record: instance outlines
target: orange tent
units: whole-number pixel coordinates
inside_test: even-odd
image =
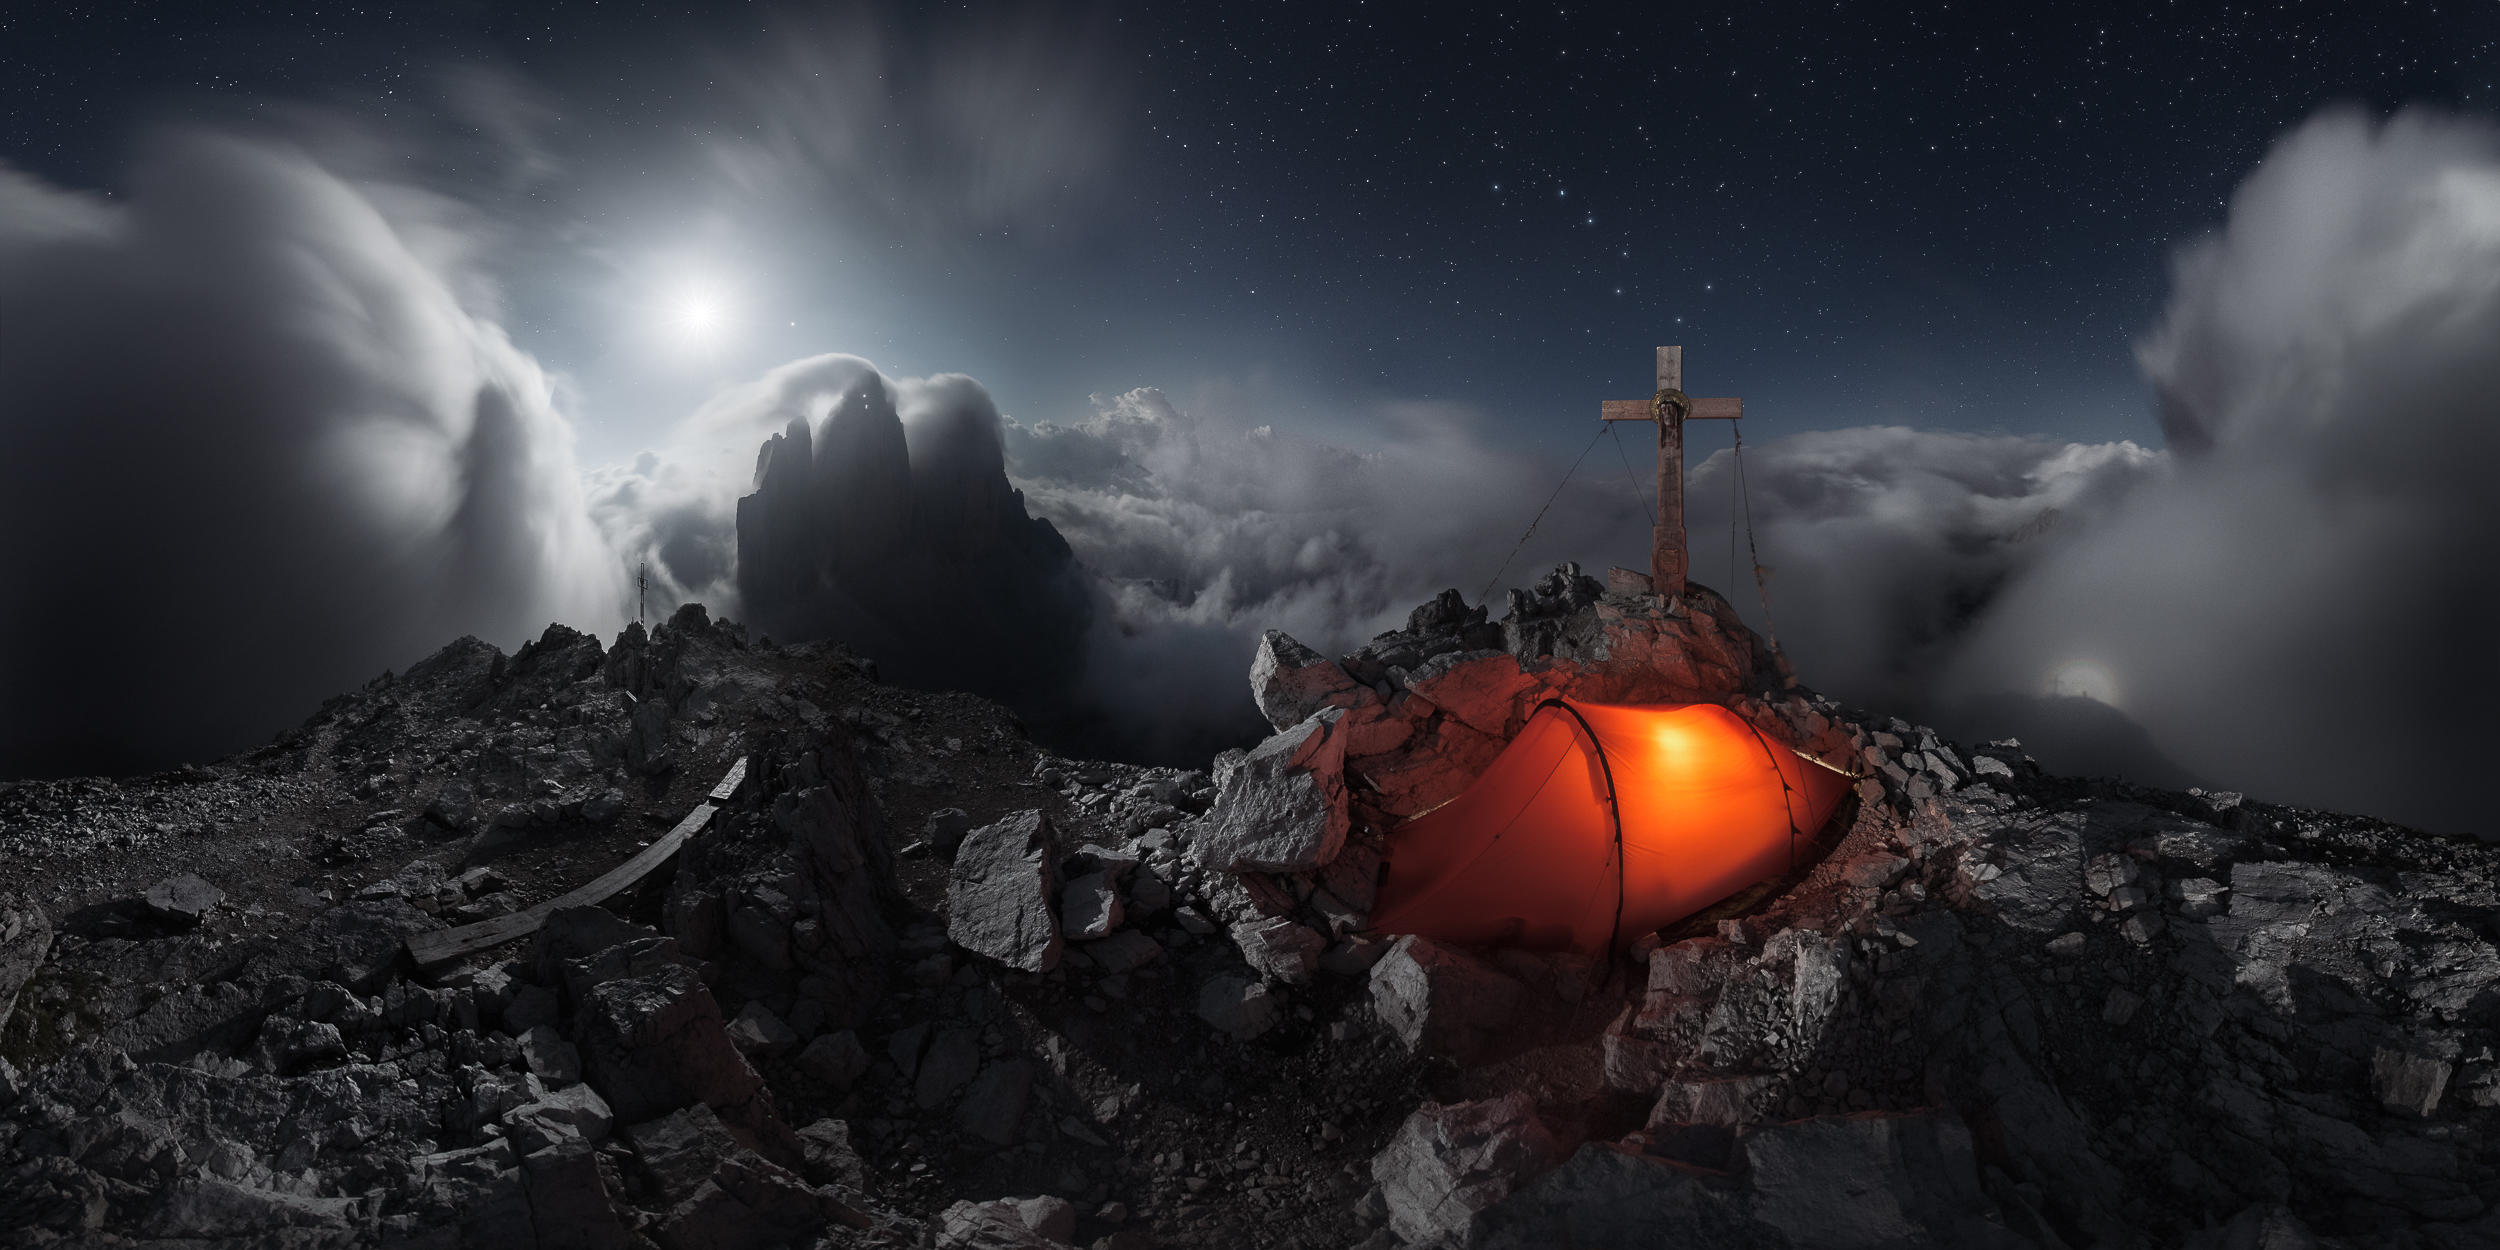
[[[1467,942],[1494,942],[1595,953],[1680,919],[1787,869],[1848,791],[1848,777],[1775,743],[1724,707],[1706,704],[1633,706],[1549,699],[1532,714],[1520,733],[1463,793],[1391,832],[1387,872],[1371,918],[1374,930]]]

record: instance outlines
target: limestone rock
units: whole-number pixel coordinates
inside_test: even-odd
[[[184,928],[196,926],[207,912],[223,901],[223,892],[195,874],[182,873],[159,881],[146,891],[145,902],[151,914],[162,923]]]
[[[1073,879],[1064,887],[1061,914],[1061,931],[1065,937],[1075,940],[1086,940],[1104,937],[1119,927],[1123,918],[1123,909],[1110,872],[1093,872]]]
[[[1062,947],[1053,861],[1055,834],[1046,815],[1029,809],[967,834],[950,871],[947,901],[949,938],[959,946],[1025,972],[1046,972],[1058,964]]]
[[[621,1120],[638,1123],[699,1102],[711,1108],[749,1147],[785,1157],[796,1153],[759,1077],[730,1039],[716,1001],[694,972],[674,964],[656,971],[594,986],[582,1007],[578,1030],[586,1074]]]
[[[818,1036],[797,1055],[795,1062],[801,1070],[837,1091],[847,1090],[869,1066],[869,1057],[856,1032],[850,1029]]]
[[[1360,700],[1372,697],[1372,692],[1355,681],[1340,666],[1276,629],[1265,631],[1255,653],[1250,671],[1250,684],[1257,707],[1275,730],[1284,731],[1325,708],[1350,706]]]
[[[1223,777],[1212,809],[1191,850],[1200,863],[1224,871],[1302,872],[1325,866],[1341,849],[1350,826],[1344,775],[1344,739],[1336,728],[1344,713],[1330,708],[1264,740]]]
[[[1010,1059],[988,1065],[973,1081],[956,1109],[956,1122],[967,1132],[998,1147],[1017,1143],[1033,1080],[1033,1064],[1023,1059]]]
[[[1237,976],[1223,975],[1210,979],[1201,989],[1197,1007],[1198,1015],[1211,1026],[1241,1040],[1255,1038],[1273,1028],[1282,1016],[1281,1008],[1264,983]]]
[[[29,902],[0,899],[0,1026],[6,1025],[20,989],[42,964],[50,948],[54,929],[44,909]]]
[[[798,1043],[797,1034],[762,1002],[749,1002],[728,1027],[729,1037],[746,1054],[767,1057],[776,1057],[796,1047]]]
[[[1328,942],[1326,938],[1308,927],[1285,918],[1271,918],[1233,926],[1231,935],[1246,961],[1264,976],[1295,984],[1308,983]]]
[[[1537,1115],[1531,1097],[1516,1091],[1498,1099],[1448,1105],[1427,1102],[1410,1115],[1371,1166],[1386,1201],[1390,1228],[1411,1245],[1464,1235],[1475,1213],[1508,1196],[1519,1184],[1548,1168],[1559,1155],[1559,1143]]]
[[[1518,982],[1460,950],[1411,935],[1400,938],[1371,970],[1369,986],[1374,1013],[1411,1053],[1445,1053],[1465,1060],[1484,1051],[1510,1020],[1523,992]]]

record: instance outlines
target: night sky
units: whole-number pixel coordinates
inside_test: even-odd
[[[661,602],[744,613],[738,514],[766,438],[857,398],[908,456],[862,457],[934,527],[1024,506],[1067,542],[1074,711],[1198,760],[1254,723],[1242,676],[1263,629],[1343,652],[1448,586],[1491,608],[1562,561],[1646,566],[1651,507],[1642,449],[1596,449],[1597,402],[1647,394],[1654,345],[1684,344],[1688,390],[1746,400],[1742,473],[1719,421],[1687,437],[1692,573],[1779,640],[1815,688],[1973,740],[2020,735],[2052,769],[2225,787],[2459,829],[2478,822],[2500,672],[2500,547],[2486,466],[2500,461],[2500,7],[1774,5],[1475,8],[1340,3],[932,6],[20,6],[0,19],[0,777],[216,758],[467,632],[511,648],[558,620],[606,634],[632,618],[645,565]]]
[[[577,415],[591,459],[624,455],[719,381],[808,350],[849,349],[905,372],[962,369],[986,380],[1009,411],[1048,418],[1105,389],[1249,385],[1284,423],[1338,421],[1351,399],[1446,399],[1482,408],[1514,437],[1565,446],[1598,398],[1641,393],[1653,343],[1684,342],[1696,391],[1745,394],[1755,435],[1872,422],[2159,440],[2130,346],[2158,311],[2170,249],[2217,226],[2229,190],[2276,137],[2324,104],[2480,106],[2492,99],[2499,14],[2484,6],[1694,5],[1663,15],[1608,6],[1195,5],[899,7],[862,17],[893,49],[886,88],[907,103],[935,90],[907,73],[966,43],[1009,42],[1008,79],[1053,117],[1034,183],[977,204],[980,171],[945,167],[926,134],[882,118],[847,185],[741,188],[722,181],[706,149],[767,131],[751,79],[776,67],[797,20],[752,6],[561,5],[21,7],[0,39],[0,158],[66,186],[114,189],[140,128],[183,118],[363,131],[406,176],[451,189],[498,217],[514,338],[582,389]],[[700,271],[747,326],[734,350],[654,364],[631,316],[663,269]],[[929,213],[892,201],[933,192],[967,202]]]

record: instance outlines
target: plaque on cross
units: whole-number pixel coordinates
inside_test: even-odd
[[[1649,400],[1603,401],[1600,414],[1603,421],[1653,421],[1657,436],[1657,511],[1653,532],[1652,575],[1655,593],[1677,597],[1684,593],[1689,564],[1683,506],[1682,423],[1691,419],[1741,419],[1741,398],[1689,398],[1682,390],[1682,347],[1662,345],[1656,349],[1656,391]]]

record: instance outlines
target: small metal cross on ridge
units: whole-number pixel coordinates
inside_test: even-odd
[[[1683,504],[1682,423],[1690,419],[1742,419],[1742,401],[1738,398],[1692,398],[1682,391],[1682,346],[1661,346],[1656,349],[1657,392],[1648,400],[1610,400],[1601,402],[1602,421],[1653,421],[1657,431],[1657,482],[1658,510],[1653,531],[1652,579],[1655,592],[1665,597],[1683,595],[1689,566]]]

